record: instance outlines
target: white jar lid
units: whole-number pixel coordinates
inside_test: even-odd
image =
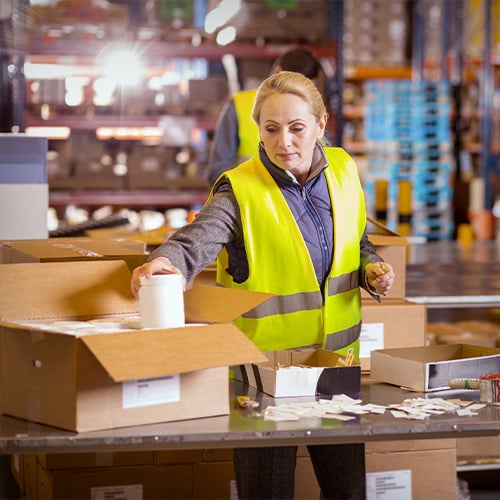
[[[141,276],[140,279],[141,286],[152,286],[165,284],[169,284],[182,283],[182,276],[178,274],[157,274],[150,277]]]

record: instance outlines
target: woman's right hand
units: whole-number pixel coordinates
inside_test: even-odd
[[[141,285],[140,281],[141,277],[150,277],[157,274],[180,274],[183,278],[184,288],[185,286],[185,279],[181,271],[177,268],[165,257],[158,257],[134,269],[132,273],[131,282],[131,290],[134,297],[138,298],[139,289]]]

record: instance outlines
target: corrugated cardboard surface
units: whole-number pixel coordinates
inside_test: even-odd
[[[371,367],[369,351],[373,348],[388,348],[421,346],[425,345],[427,323],[427,312],[426,305],[403,300],[390,300],[384,299],[379,303],[373,300],[362,300],[362,310],[363,330],[361,338],[361,353],[368,351],[368,355],[361,355],[361,361],[362,371],[369,371]]]
[[[106,498],[104,492],[108,491],[109,498],[118,498],[117,494],[121,491],[125,492],[119,498],[140,498],[145,500],[170,499],[194,499],[192,482],[193,476],[192,465],[181,465],[155,466],[132,466],[122,467],[47,471],[39,466],[37,473],[37,495],[29,498],[57,498],[61,499]],[[94,496],[100,487],[101,496]],[[135,488],[135,495],[130,495],[131,488]]]
[[[460,461],[473,462],[478,459],[491,459],[496,461],[500,459],[500,436],[490,436],[486,437],[476,437],[462,438],[457,440],[457,460]]]
[[[443,449],[379,453],[367,453],[366,458],[366,467],[367,473],[374,473],[407,470],[411,470],[411,499],[456,499],[456,472],[455,449]]]
[[[379,381],[389,383],[421,392],[448,388],[448,381],[455,378],[477,378],[485,373],[500,372],[500,348],[494,348],[464,344],[452,344],[446,345],[385,349],[371,351],[371,377]]]
[[[125,261],[131,270],[144,263],[148,255],[146,251],[145,244],[137,241],[125,241],[117,239],[95,240],[83,237],[57,238],[22,240],[1,240],[1,264],[37,262],[49,262],[95,260],[106,260],[121,259]]]
[[[130,272],[123,261],[82,261],[76,265],[70,262],[0,265],[0,294],[4,299],[0,304],[1,345],[0,376],[2,409],[4,413],[71,430],[82,431],[225,414],[229,413],[229,392],[228,369],[230,365],[261,361],[266,358],[249,339],[233,325],[226,323],[160,330],[132,330],[88,335],[57,332],[19,322],[35,319],[79,319],[137,313],[138,301],[132,297],[130,289]],[[244,293],[242,303],[238,301],[239,292],[222,294],[208,286],[203,293],[193,292],[185,297],[186,307],[196,310],[197,318],[204,322],[203,310],[211,321],[215,320],[213,311],[222,310],[221,299],[226,305],[225,314],[234,317],[269,297],[265,294]],[[147,380],[151,384],[158,379],[171,379],[178,374],[180,378],[180,397],[172,401],[138,404],[133,407],[125,407],[123,401],[125,387],[121,382]],[[192,301],[201,302],[193,307]]]

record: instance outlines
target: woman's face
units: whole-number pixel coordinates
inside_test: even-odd
[[[313,153],[316,142],[323,134],[326,123],[326,115],[319,123],[311,111],[310,105],[300,97],[293,94],[281,94],[276,92],[270,95],[262,104],[259,123],[260,137],[267,155],[278,167],[292,172],[298,181],[304,181],[307,177],[311,166]]]

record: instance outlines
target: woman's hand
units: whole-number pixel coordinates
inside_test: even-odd
[[[385,296],[392,286],[395,276],[395,274],[391,265],[385,262],[368,263],[365,270],[366,279],[369,286],[379,295]]]
[[[140,281],[141,277],[150,277],[157,274],[180,274],[183,278],[183,283],[184,289],[186,283],[183,275],[179,269],[172,265],[168,259],[164,257],[158,257],[134,269],[132,273],[131,282],[131,290],[133,295],[137,298],[138,296],[139,289],[141,285]]]

